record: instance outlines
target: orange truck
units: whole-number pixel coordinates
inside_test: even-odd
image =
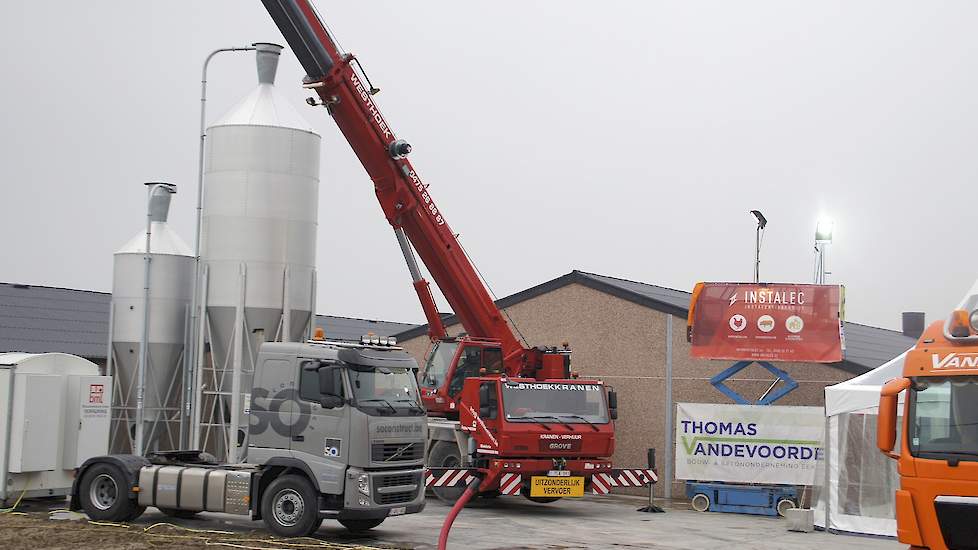
[[[972,292],[946,321],[937,321],[930,325],[907,355],[902,377],[889,381],[881,390],[877,432],[879,449],[885,454],[898,461],[900,487],[896,494],[897,539],[913,548],[978,550],[978,293]],[[902,406],[902,418],[897,412]]]

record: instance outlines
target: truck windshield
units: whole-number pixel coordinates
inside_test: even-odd
[[[916,378],[910,393],[909,447],[913,455],[923,458],[971,460],[978,460],[978,376],[961,376],[942,378]]]
[[[512,422],[542,421],[547,422],[604,424],[609,421],[603,386],[596,384],[566,383],[505,383],[503,387],[503,402],[506,420]]]
[[[459,344],[456,342],[438,342],[432,351],[429,355],[424,367],[421,378],[420,385],[426,388],[437,388],[441,386],[445,379]]]
[[[350,365],[349,369],[350,381],[358,408],[364,412],[374,415],[391,415],[412,416],[425,414],[419,398],[417,382],[412,369],[401,368],[368,367],[356,365]]]

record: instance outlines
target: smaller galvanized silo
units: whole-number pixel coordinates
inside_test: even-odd
[[[149,315],[147,357],[144,400],[144,449],[149,450],[170,450],[179,448],[183,370],[182,366],[185,341],[189,337],[188,316],[193,290],[194,258],[190,249],[167,223],[171,193],[157,186],[149,201],[151,218]],[[113,452],[134,452],[137,375],[144,315],[145,229],[135,236],[114,254],[114,263],[111,325],[111,346],[114,383],[112,406],[113,422],[110,446]]]

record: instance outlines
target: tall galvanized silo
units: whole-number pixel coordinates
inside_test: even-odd
[[[189,334],[188,317],[193,288],[194,259],[190,248],[167,223],[171,194],[161,187],[156,187],[150,199],[150,214],[151,220],[149,315],[144,400],[144,449],[149,450],[171,450],[180,448],[180,432],[183,379],[183,355]],[[145,240],[147,235],[143,229],[114,254],[114,265],[110,336],[111,362],[114,388],[112,403],[113,421],[110,444],[113,452],[134,452],[137,377],[144,312]]]
[[[205,307],[198,341],[208,342],[210,354],[199,353],[196,446],[235,462],[246,444],[252,382],[258,347],[262,341],[299,341],[309,336],[314,311],[316,279],[315,263],[320,147],[321,139],[273,87],[281,45],[257,44],[258,87],[207,130],[201,241],[201,301]]]

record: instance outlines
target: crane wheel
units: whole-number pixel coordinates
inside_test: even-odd
[[[438,441],[433,447],[429,455],[428,466],[434,468],[462,468],[461,454],[458,449],[457,445],[442,441]],[[453,504],[459,499],[466,489],[465,485],[460,485],[453,487],[433,487],[432,491],[437,498],[442,502],[449,505]]]
[[[776,509],[779,517],[784,517],[787,510],[793,509],[797,507],[796,503],[790,499],[782,499],[778,501]]]

